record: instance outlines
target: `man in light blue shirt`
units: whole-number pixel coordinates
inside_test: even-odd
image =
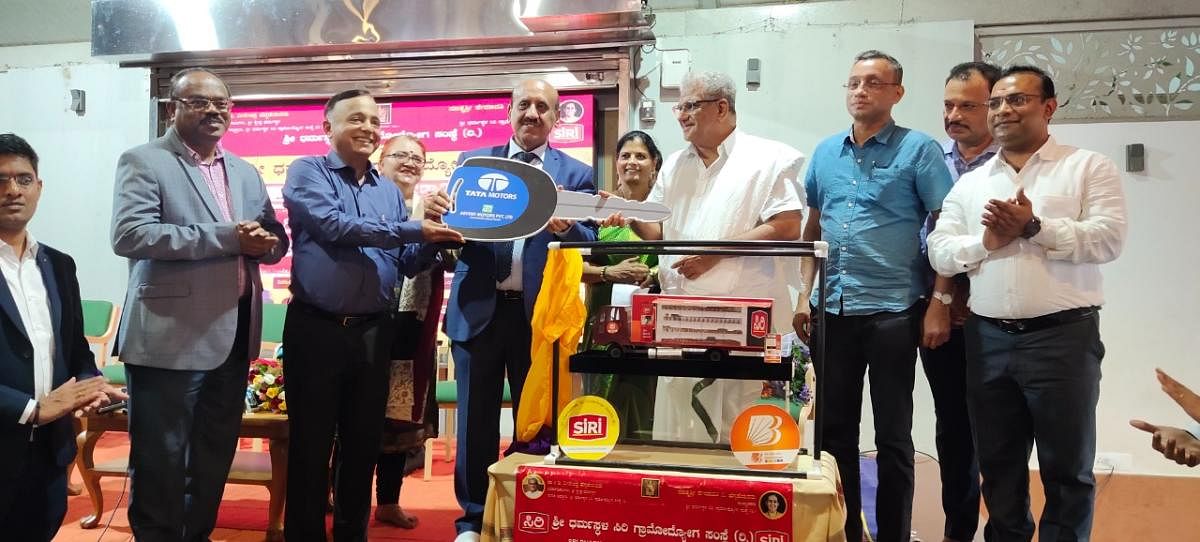
[[[896,59],[873,49],[857,55],[846,85],[847,108],[853,120],[852,128],[818,144],[804,183],[811,215],[802,235],[805,241],[825,240],[830,244],[825,321],[826,353],[824,387],[830,391],[825,398],[824,449],[836,457],[847,503],[847,540],[862,538],[860,481],[858,461],[863,377],[869,372],[878,454],[877,515],[880,541],[909,541],[913,492],[912,395],[917,347],[923,327],[926,263],[921,253],[918,236],[926,216],[937,211],[953,183],[941,148],[931,137],[895,125],[890,110],[903,97],[902,68]],[[805,286],[793,324],[803,340],[808,340],[810,313],[808,305],[815,271],[811,260],[804,261]]]

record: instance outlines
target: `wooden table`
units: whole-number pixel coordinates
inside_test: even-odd
[[[846,512],[836,463],[830,454],[822,454],[820,475],[809,479],[790,479],[793,486],[793,542],[846,542],[844,527]],[[512,542],[517,487],[515,481],[518,468],[522,465],[539,465],[544,463],[544,457],[515,453],[488,467],[489,486],[484,512],[482,542]],[[700,465],[737,468],[738,464],[730,451],[671,448],[621,444],[606,459],[635,463],[639,462],[684,465]],[[618,469],[614,472],[651,473],[669,475],[678,473],[671,471]],[[803,464],[812,465],[811,455],[799,458]],[[587,467],[561,466],[558,468],[587,470]],[[748,472],[743,478],[753,478],[753,472]],[[787,480],[782,478],[770,478],[771,481]],[[706,475],[725,477],[727,475]]]
[[[228,478],[228,483],[266,486],[270,496],[266,541],[283,541],[282,516],[286,494],[288,427],[286,414],[248,413],[243,416],[239,436],[243,438],[269,438],[269,457],[261,452],[237,451]],[[128,469],[128,458],[122,458],[96,465],[93,456],[96,444],[104,433],[110,431],[128,432],[128,414],[121,412],[87,416],[84,430],[77,438],[78,447],[77,464],[93,505],[93,514],[80,520],[81,527],[85,529],[95,528],[100,523],[104,510],[103,496],[99,484],[100,478],[107,476],[126,476]]]

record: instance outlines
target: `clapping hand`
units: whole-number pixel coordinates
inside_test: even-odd
[[[1182,465],[1193,467],[1200,464],[1200,441],[1188,432],[1176,427],[1158,426],[1142,420],[1133,419],[1129,422],[1135,428],[1152,434],[1152,447],[1166,458]]]
[[[992,199],[984,206],[986,211],[982,214],[981,222],[986,228],[983,239],[984,247],[989,250],[995,250],[1007,245],[1017,238],[1023,233],[1025,225],[1033,218],[1033,209],[1031,201],[1027,198],[1022,187],[1017,190],[1015,197],[1007,200]]]
[[[236,228],[241,254],[256,258],[264,255],[274,248],[279,241],[278,237],[265,229],[256,221],[241,221],[236,224]]]
[[[1160,369],[1156,368],[1156,376],[1161,386],[1162,391],[1168,395],[1173,400],[1196,422],[1200,423],[1200,396],[1181,383],[1177,381]]]
[[[107,392],[108,384],[104,378],[96,377],[80,380],[73,377],[38,400],[37,416],[34,422],[39,425],[48,424],[64,416],[78,411],[85,413],[109,403],[110,397]]]
[[[1129,421],[1133,427],[1152,434],[1152,446],[1165,457],[1179,464],[1192,467],[1200,465],[1200,440],[1195,435],[1176,427],[1155,425],[1143,420],[1135,419]],[[1200,423],[1200,396],[1170,376],[1160,369],[1156,369],[1156,376],[1164,392],[1181,407],[1194,420]]]

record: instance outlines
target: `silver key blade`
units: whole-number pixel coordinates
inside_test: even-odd
[[[557,203],[553,216],[559,218],[578,220],[601,220],[617,212],[626,219],[636,219],[646,222],[663,222],[671,216],[671,209],[661,204],[633,201],[614,196],[605,198],[598,195],[563,190],[557,193]]]

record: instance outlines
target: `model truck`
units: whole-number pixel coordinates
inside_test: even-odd
[[[591,349],[604,351],[615,360],[629,353],[661,348],[700,351],[709,360],[720,361],[734,351],[761,355],[769,345],[768,338],[771,333],[772,299],[644,294],[634,294],[631,306],[609,305],[601,307],[593,324]]]

